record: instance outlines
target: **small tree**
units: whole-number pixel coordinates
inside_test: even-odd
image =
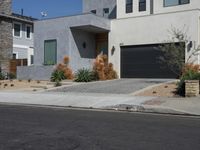
[[[192,56],[197,55],[198,55],[199,48],[195,49],[192,49],[190,54],[187,56],[187,60],[185,60],[185,52],[186,46],[190,45],[189,44],[189,41],[186,32],[184,32],[180,29],[172,28],[170,32],[172,35],[172,39],[164,42],[168,44],[164,44],[161,46],[161,50],[163,53],[163,55],[159,57],[159,62],[166,65],[168,68],[178,76],[180,76],[182,72],[182,70],[185,65],[185,63],[189,63]]]

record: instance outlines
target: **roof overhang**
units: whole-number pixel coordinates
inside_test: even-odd
[[[93,14],[89,13],[90,14],[85,14],[81,15],[80,19],[76,23],[76,24],[70,26],[71,29],[75,29],[82,30],[87,31],[85,32],[98,33],[109,32],[110,30],[110,20],[99,16],[97,16]],[[80,17],[78,16],[73,16],[76,17]]]
[[[9,15],[4,14],[0,13],[0,17],[8,18],[9,19],[21,21],[33,24],[33,21],[21,18],[15,16]]]

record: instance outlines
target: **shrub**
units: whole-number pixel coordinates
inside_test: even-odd
[[[75,80],[73,81],[78,82],[89,82],[94,81],[96,77],[95,78],[95,73],[94,72],[89,70],[90,69],[83,69],[85,68],[78,70],[76,74],[75,75]]]
[[[103,55],[102,54],[98,55],[94,63],[93,70],[96,73],[99,80],[108,80],[115,79],[117,78],[117,74],[115,70],[113,69],[113,65],[112,63],[108,63],[108,59],[107,55]]]
[[[6,77],[4,73],[0,72],[0,80],[5,80]]]
[[[200,65],[196,64],[185,64],[185,65],[182,70],[182,75],[189,73],[188,72],[188,71],[192,71],[197,73],[200,72]]]
[[[54,85],[56,87],[58,87],[62,85],[60,82],[61,81],[56,81]]]
[[[8,73],[8,78],[11,79],[16,79],[16,75],[12,73]]]
[[[65,79],[66,79],[66,78],[63,71],[56,70],[52,73],[51,78],[51,82],[58,82],[59,80],[59,82]]]
[[[66,56],[63,58],[63,62],[58,64],[56,67],[55,71],[53,72],[57,72],[56,71],[65,76],[66,77],[61,80],[66,79],[73,79],[74,78],[73,73],[70,67],[69,66],[69,60],[70,60],[68,56]]]

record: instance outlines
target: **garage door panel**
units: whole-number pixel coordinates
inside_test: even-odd
[[[175,74],[168,68],[164,65],[160,63],[159,62],[159,57],[163,55],[162,51],[160,50],[160,46],[158,45],[147,45],[143,46],[137,46],[121,47],[121,77],[124,78],[176,78],[176,74]]]

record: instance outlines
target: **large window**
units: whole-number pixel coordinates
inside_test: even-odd
[[[133,0],[126,0],[126,13],[132,13],[133,11]]]
[[[18,23],[14,23],[13,26],[13,35],[16,37],[21,37],[22,36],[21,33],[22,28],[22,24]]]
[[[27,39],[31,39],[32,27],[31,25],[26,25],[26,37]]]
[[[44,42],[44,64],[47,65],[52,65],[56,64],[57,60],[57,41],[55,40],[47,40],[45,41]]]
[[[139,0],[139,11],[146,11],[146,0]]]
[[[189,4],[190,2],[190,0],[164,0],[164,5],[165,7],[170,6],[180,5],[185,4]]]

